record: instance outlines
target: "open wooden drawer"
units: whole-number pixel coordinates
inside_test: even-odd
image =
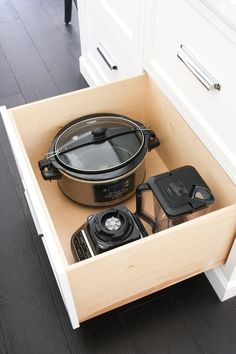
[[[84,321],[107,311],[224,263],[227,258],[234,240],[236,228],[236,187],[164,95],[146,74],[129,79],[93,88],[89,88],[8,110],[2,107],[1,112],[25,189],[26,196],[39,234],[43,234],[43,240],[73,327],[78,327],[79,321]],[[148,155],[146,162],[147,176],[158,174],[183,165],[193,165],[199,172],[213,191],[217,201],[210,213],[172,228],[78,263],[74,261],[70,247],[70,240],[73,233],[86,219],[89,214],[99,211],[98,209],[81,206],[69,200],[59,189],[56,182],[49,183],[44,181],[39,172],[37,163],[46,153],[53,138],[59,129],[71,120],[83,115],[97,112],[110,112],[122,114],[140,121],[155,130],[161,142],[160,147]],[[133,212],[135,208],[134,196],[125,203]]]

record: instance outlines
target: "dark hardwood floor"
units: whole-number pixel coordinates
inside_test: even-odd
[[[86,322],[77,330],[72,329],[40,238],[37,235],[24,196],[23,190],[3,124],[0,119],[0,239],[1,243],[0,252],[0,353],[5,354],[126,354],[234,354],[236,350],[236,298],[221,303],[203,274]],[[80,49],[77,15],[74,7],[71,26],[64,26],[64,0],[0,0],[0,103],[10,107],[86,87],[86,82],[80,74],[78,61]]]

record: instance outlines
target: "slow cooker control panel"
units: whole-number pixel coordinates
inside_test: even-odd
[[[94,193],[95,201],[98,202],[106,202],[121,198],[126,195],[130,193],[134,190],[135,186],[135,175],[133,172],[133,174],[127,177],[116,182],[110,183],[95,185],[94,188]]]

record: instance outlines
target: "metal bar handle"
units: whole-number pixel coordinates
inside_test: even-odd
[[[187,48],[182,45],[181,45],[179,50],[177,54],[177,56],[188,68],[195,76],[206,88],[207,90],[211,90],[215,89],[216,90],[220,90],[221,86],[218,82],[202,65],[192,54]]]
[[[100,54],[102,58],[108,66],[110,69],[111,70],[118,70],[117,64],[116,66],[113,62],[113,61],[101,43],[100,42],[97,48],[98,53]]]

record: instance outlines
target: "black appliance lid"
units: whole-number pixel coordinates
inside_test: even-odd
[[[194,167],[190,166],[184,166],[166,173],[149,178],[148,183],[164,211],[169,218],[173,218],[196,211],[209,205],[214,203],[215,201],[213,194],[205,182]]]
[[[97,238],[101,240],[109,243],[110,242],[114,243],[128,238],[132,232],[134,227],[134,223],[130,212],[127,207],[122,205],[117,207],[108,209],[104,211],[88,217],[88,227],[90,234],[93,238]]]
[[[122,117],[110,115],[98,116],[95,115],[91,118],[85,119],[72,124],[57,137],[54,147],[54,154],[58,162],[70,169],[86,172],[98,172],[107,171],[120,167],[136,157],[142,149],[144,145],[144,135],[141,128],[133,121]]]

